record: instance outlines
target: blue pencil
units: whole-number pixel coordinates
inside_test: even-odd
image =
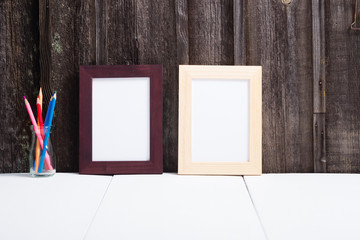
[[[41,173],[43,168],[46,151],[49,138],[51,125],[53,117],[55,107],[56,99],[56,91],[54,92],[52,103],[48,105],[50,106],[48,107],[49,109],[51,105],[51,107],[49,114],[48,112],[49,116],[46,116],[46,118],[45,123],[47,119],[48,121],[45,126],[47,127],[47,132],[46,130],[45,137],[43,146],[43,150],[41,154],[40,162],[38,172]]]
[[[46,118],[45,116],[44,126],[47,126],[48,125],[49,115],[50,115],[49,113],[52,105],[54,93],[50,99],[50,101],[47,109]]]

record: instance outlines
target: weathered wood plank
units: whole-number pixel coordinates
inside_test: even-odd
[[[107,58],[107,40],[106,42],[107,36],[107,2],[109,1],[95,0],[96,23],[96,64],[98,65],[102,65],[106,64]]]
[[[78,94],[79,90],[78,83],[78,74],[79,64],[93,64],[95,61],[95,25],[95,0],[83,1],[49,1],[50,20],[50,42],[51,58],[50,69],[52,90],[57,92],[57,101],[52,131],[52,138],[54,150],[57,157],[57,171],[77,171],[78,167],[78,113],[79,109],[78,105]],[[40,4],[45,4],[41,0]]]
[[[105,11],[106,15],[102,17],[106,19],[105,32],[105,46],[101,46],[97,45],[97,47],[102,48],[106,51],[106,58],[104,62],[106,64],[112,65],[119,64],[136,64],[138,60],[137,58],[136,37],[136,18],[135,11],[136,13],[135,5],[136,7],[135,1],[131,0],[117,1],[119,0],[112,0],[110,1],[102,1],[102,4],[105,4]],[[99,30],[100,32],[103,30]]]
[[[313,49],[313,97],[314,100],[313,105],[313,109],[314,113],[326,113],[326,108],[325,93],[326,89],[325,62],[325,5],[324,0],[312,0],[312,27]]]
[[[77,41],[75,47],[75,57],[77,65],[86,65],[84,64],[92,65],[96,63],[96,13],[95,0],[88,0],[84,1],[80,1],[76,7],[76,15],[75,22],[76,30],[75,35],[76,33]]]
[[[175,2],[176,26],[176,31],[177,53],[177,62],[179,65],[184,64],[189,64],[189,34],[188,15],[188,11],[187,0],[179,0]]]
[[[215,65],[230,65],[234,64],[234,36],[233,13],[233,0],[200,0],[198,1],[188,1],[189,29],[189,54],[190,64]]]
[[[164,163],[164,171],[169,172],[177,171],[178,147],[177,139],[178,135],[177,131],[178,127],[178,91],[177,54],[176,27],[175,2],[170,0],[138,0],[136,8],[137,33],[139,44],[139,64],[163,64],[163,141],[164,151],[163,155]]]
[[[246,25],[247,41],[247,65],[263,65],[263,172],[313,172],[312,131],[313,116],[312,111],[313,84],[312,79],[312,51],[308,46],[312,46],[312,39],[310,34],[312,26],[311,17],[311,1],[293,1],[289,4],[284,4],[280,1],[274,0],[268,1],[266,5],[261,0],[247,1],[247,21]]]
[[[1,114],[0,123],[0,172],[17,172],[28,171],[28,152],[31,139],[30,127],[31,123],[24,104],[23,96],[26,95],[34,110],[39,83],[39,61],[37,28],[38,14],[38,8],[37,1],[0,1],[0,83],[0,110]]]
[[[179,0],[175,2],[176,29],[177,57],[177,61],[176,74],[175,76],[176,80],[169,84],[176,84],[176,86],[173,90],[172,97],[168,103],[169,104],[175,104],[176,110],[172,108],[172,112],[168,113],[164,112],[164,119],[167,118],[167,121],[176,121],[172,124],[168,124],[168,129],[164,128],[164,135],[172,131],[172,136],[169,142],[172,144],[170,152],[166,149],[169,145],[164,144],[164,165],[169,161],[166,159],[171,159],[172,162],[169,168],[165,170],[178,171],[178,145],[179,121],[178,123],[179,117],[179,67],[177,66],[184,64],[189,64],[189,30],[188,7],[188,0]],[[169,118],[169,114],[174,115]],[[176,125],[175,129],[170,129]],[[174,102],[171,101],[176,101],[176,103]]]
[[[326,137],[327,145],[327,168],[329,172],[339,172],[356,173],[360,172],[360,113],[359,109],[360,95],[360,85],[359,81],[360,75],[360,31],[350,30],[350,26],[353,21],[355,1],[351,1],[341,0],[337,1],[333,0],[326,3],[326,49],[327,63],[326,74],[327,82],[326,119],[327,133]]]
[[[326,99],[326,93],[325,56],[325,4],[323,0],[312,0],[312,28],[313,50],[313,113],[314,111],[313,120],[313,131],[314,171],[317,172],[326,172],[326,144],[325,133],[326,125],[325,127]]]
[[[78,119],[77,113],[78,107],[78,97],[77,68],[75,60],[75,47],[76,43],[75,36],[75,22],[76,6],[74,1],[50,1],[49,4],[50,17],[51,19],[49,28],[51,60],[49,68],[51,69],[50,75],[51,79],[52,92],[57,90],[57,99],[52,128],[52,140],[54,151],[56,155],[56,165],[57,171],[72,171],[77,168],[78,138],[77,139]],[[41,0],[40,4],[45,3]]]
[[[233,2],[233,9],[234,13],[233,18],[234,32],[234,64],[237,65],[246,65],[246,29],[245,12],[246,12],[245,5],[246,7],[245,1],[241,1],[235,0]]]
[[[43,99],[43,103],[48,103],[52,95],[53,91],[51,84],[51,65],[50,34],[49,30],[50,28],[50,15],[49,0],[45,0],[43,1],[39,1],[39,41],[40,63],[40,86],[42,87]],[[46,111],[47,104],[44,104],[45,110]]]

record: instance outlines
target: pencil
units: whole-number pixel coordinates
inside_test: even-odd
[[[47,149],[47,146],[49,138],[51,126],[53,118],[54,111],[56,102],[56,90],[53,96],[52,102],[53,103],[49,104],[49,109],[51,105],[51,107],[50,111],[48,108],[48,114],[47,114],[45,122],[47,122],[45,125],[46,128],[47,126],[47,130],[45,134],[43,149]],[[39,169],[40,174],[42,171],[46,151],[43,150],[41,155]],[[49,117],[48,115],[49,113]]]
[[[44,127],[43,122],[42,113],[42,109],[40,101],[40,99],[38,96],[37,100],[37,104],[38,120],[39,126],[42,138],[44,138],[44,130],[43,125]]]
[[[39,162],[40,156],[40,144],[38,140],[36,140],[36,145],[35,156],[35,160],[34,169],[37,174],[38,171]],[[39,94],[37,97],[37,105],[39,101]],[[38,126],[40,126],[39,121],[39,116],[37,122]],[[39,112],[39,109],[38,110]]]
[[[34,131],[39,141],[41,147],[43,150],[44,143],[40,133],[40,131],[38,127],[32,110],[30,105],[25,96],[24,95],[25,104],[31,121],[33,125]],[[50,157],[46,151],[43,151],[44,154],[45,152],[45,161],[48,169],[53,170],[53,169],[50,162]],[[42,171],[42,169],[39,169],[40,174]]]
[[[41,108],[42,111],[43,99],[42,88],[40,87],[39,94],[39,96]]]
[[[49,113],[52,105],[53,99],[53,95],[50,99],[49,104],[47,110],[46,117],[45,118],[44,125],[47,126],[48,124],[48,120],[50,119],[48,119],[50,114]]]
[[[40,158],[40,151],[41,153],[40,144],[38,140],[37,139],[36,143],[35,160],[34,169],[37,174],[38,170],[39,162]],[[38,101],[40,102],[40,106],[41,112],[42,112],[42,100],[43,98],[42,89],[40,86],[39,94],[37,99],[37,103]],[[38,119],[37,123],[39,127],[40,125],[40,129],[42,136],[43,139],[44,137],[43,128],[41,128],[39,114],[39,108],[38,111]],[[42,120],[42,113],[40,115]]]

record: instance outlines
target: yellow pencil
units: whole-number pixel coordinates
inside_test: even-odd
[[[37,139],[36,148],[35,154],[36,154],[35,171],[37,174],[38,170],[40,159],[40,144],[38,140]],[[42,110],[42,99],[43,97],[41,88],[40,87],[39,94],[39,99],[38,99]],[[39,118],[37,121],[38,127],[39,125]]]

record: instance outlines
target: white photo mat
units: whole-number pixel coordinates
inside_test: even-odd
[[[92,87],[92,94],[93,98],[92,107],[92,161],[150,161],[150,77],[132,77],[128,78],[122,77],[117,78],[93,78]]]
[[[249,129],[249,79],[192,79],[192,162],[247,162],[249,155],[248,151]],[[220,92],[227,94],[218,94]]]

